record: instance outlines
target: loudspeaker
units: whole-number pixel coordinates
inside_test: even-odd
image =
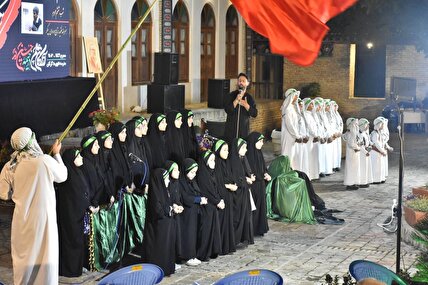
[[[228,79],[208,79],[208,107],[211,108],[224,108],[224,99],[230,92],[230,80]]]
[[[177,110],[184,109],[185,87],[184,85],[170,85],[152,84],[148,86],[148,94],[147,109],[148,113],[165,113],[171,110]]]
[[[179,70],[178,66],[179,64],[179,58],[178,54],[174,53],[155,53],[154,64],[154,83],[159,84],[166,84],[164,85],[173,84],[178,84]]]

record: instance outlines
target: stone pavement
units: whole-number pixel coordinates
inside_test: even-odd
[[[351,262],[357,259],[367,259],[381,264],[395,270],[395,257],[396,235],[385,233],[377,224],[383,222],[391,213],[392,199],[397,198],[398,184],[398,140],[396,134],[391,134],[391,144],[395,150],[390,156],[389,176],[385,184],[373,185],[368,188],[348,192],[343,185],[343,171],[313,183],[316,191],[325,201],[327,207],[345,210],[335,216],[346,219],[342,226],[332,225],[323,225],[289,224],[269,220],[270,231],[263,238],[256,238],[255,244],[228,256],[222,256],[196,267],[189,267],[185,265],[170,277],[165,277],[161,284],[211,284],[223,276],[240,270],[262,268],[275,270],[282,275],[286,284],[299,285],[320,284],[326,273],[340,276],[346,273]],[[425,135],[406,134],[404,194],[409,194],[411,187],[427,184],[428,163],[427,139]],[[0,281],[10,285],[12,279],[8,222],[3,220],[6,216],[0,207]],[[402,242],[402,260],[401,267],[410,268],[414,263],[419,250]],[[273,157],[271,144],[266,144],[266,158],[270,161]],[[95,280],[82,284],[96,284]]]

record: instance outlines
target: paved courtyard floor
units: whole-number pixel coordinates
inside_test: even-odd
[[[394,151],[390,156],[389,176],[385,184],[372,185],[368,188],[351,191],[347,191],[343,185],[343,170],[314,183],[315,191],[326,201],[326,207],[345,210],[335,216],[346,219],[344,225],[323,225],[289,224],[269,220],[270,231],[263,238],[256,238],[254,245],[230,255],[220,257],[196,267],[189,267],[185,265],[170,277],[165,277],[161,284],[211,284],[223,276],[240,270],[262,268],[274,270],[281,274],[286,284],[298,285],[320,284],[326,274],[341,275],[346,273],[351,262],[357,259],[367,259],[381,264],[395,270],[396,250],[396,235],[386,233],[376,224],[383,222],[391,213],[392,200],[398,196],[398,140],[396,134],[391,134],[391,141]],[[408,194],[413,186],[425,185],[428,181],[428,144],[426,135],[406,134],[404,194]],[[12,270],[10,252],[10,222],[7,218],[7,210],[0,208],[0,282],[12,285]],[[410,268],[414,263],[419,251],[412,246],[402,242],[402,260],[401,267]],[[272,145],[267,144],[265,154],[268,161],[273,159]],[[96,284],[96,280],[101,274],[89,276],[84,284]],[[63,280],[61,284],[69,283]]]

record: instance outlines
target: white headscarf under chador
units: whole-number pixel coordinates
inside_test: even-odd
[[[44,154],[36,140],[34,132],[30,128],[26,127],[18,128],[12,135],[10,140],[12,148],[16,151],[11,155],[10,166],[10,170],[13,171],[16,167],[23,159],[31,157],[37,157]]]

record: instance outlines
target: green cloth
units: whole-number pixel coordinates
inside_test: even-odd
[[[121,238],[118,240],[117,233],[119,213],[119,203],[117,200],[110,210],[105,209],[101,209],[98,213],[93,215],[93,224],[92,222],[94,237],[93,236],[94,255],[94,263],[95,269],[100,270],[104,269],[107,264],[118,262],[123,255],[129,252],[138,245],[142,244],[143,235],[146,211],[146,197],[132,194],[124,194],[121,210],[122,224],[120,231]],[[121,241],[121,246],[118,245]]]
[[[267,214],[268,218],[286,222],[298,222],[310,224],[315,224],[316,220],[313,213],[312,206],[306,186],[306,181],[298,177],[298,173],[292,170],[288,156],[279,156],[270,164],[268,171],[272,178],[266,188],[266,196]]]

